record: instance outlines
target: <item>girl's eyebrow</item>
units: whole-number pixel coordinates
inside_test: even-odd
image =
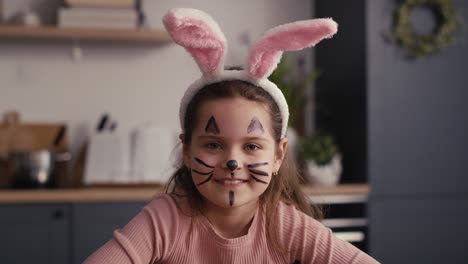
[[[223,136],[218,136],[210,134],[204,134],[196,136],[199,138],[208,138],[217,139],[221,139],[222,137]]]
[[[246,136],[242,138],[242,140],[249,141],[268,141],[268,139],[266,137],[262,136]],[[199,139],[210,139],[223,140],[224,138],[223,136],[219,136],[210,134],[203,134],[198,136]]]
[[[245,140],[254,141],[258,140],[263,141],[267,141],[269,140],[265,137],[259,136],[248,136],[244,137]]]

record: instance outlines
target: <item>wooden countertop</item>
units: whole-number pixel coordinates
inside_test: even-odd
[[[112,202],[149,201],[154,196],[164,192],[163,187],[153,186],[148,187],[88,187],[72,189],[12,190],[0,190],[0,204],[38,203],[58,203],[81,202]],[[344,184],[330,187],[320,186],[303,186],[302,188],[311,201],[319,203],[364,202],[368,199],[369,187],[367,184]]]

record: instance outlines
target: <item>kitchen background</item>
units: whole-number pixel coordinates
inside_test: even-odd
[[[84,142],[102,113],[109,112],[119,123],[119,130],[133,129],[147,122],[153,122],[170,127],[176,131],[179,129],[178,114],[179,101],[189,83],[201,75],[193,60],[178,45],[163,45],[159,47],[135,45],[114,45],[79,42],[84,57],[79,62],[72,59],[73,43],[3,43],[0,52],[1,85],[0,112],[11,110],[20,110],[23,122],[65,122],[69,125],[71,148],[75,151]],[[247,49],[243,41],[246,34],[255,41],[269,27],[297,19],[309,19],[312,8],[312,2],[303,0],[297,1],[293,4],[280,0],[242,1],[234,2],[226,1],[221,4],[217,1],[182,1],[148,0],[143,2],[143,8],[150,28],[162,28],[161,18],[168,9],[177,6],[198,8],[216,16],[228,40],[229,46],[227,64],[236,65],[242,64]],[[14,1],[20,6],[57,6],[60,1],[52,0]]]
[[[214,16],[228,38],[228,64],[242,64],[247,52],[246,42],[257,39],[266,29],[279,24],[312,17],[333,17],[340,25],[337,36],[304,53],[307,69],[318,68],[321,72],[316,84],[317,113],[306,113],[306,129],[326,129],[335,136],[343,155],[343,175],[340,183],[367,183],[370,189],[367,205],[369,219],[367,252],[383,263],[463,263],[468,257],[466,246],[468,242],[468,180],[468,121],[465,102],[468,98],[467,40],[468,3],[461,0],[453,1],[457,14],[466,22],[454,44],[433,55],[413,60],[405,58],[402,48],[387,40],[398,1],[388,0],[294,0],[219,1],[209,0],[194,1],[144,0],[142,4],[149,28],[162,28],[161,17],[169,8],[182,6],[199,8]],[[118,122],[118,131],[124,133],[150,122],[178,132],[178,103],[188,84],[200,74],[192,59],[177,46],[172,44],[146,45],[75,42],[0,41],[0,113],[16,109],[21,115],[21,122],[32,123],[66,122],[68,128],[70,147],[75,159],[84,144],[89,140],[102,113],[107,112]],[[73,233],[72,253],[57,255],[77,263],[93,249],[75,249],[82,244],[93,244],[82,235],[90,228],[95,231],[104,228],[91,219],[80,215],[99,215],[101,209],[96,206],[80,205],[68,208],[51,207],[54,219],[67,219],[68,214],[73,214],[73,221],[56,225]],[[46,16],[62,1],[55,0],[3,0],[12,8],[33,8]],[[130,215],[137,211],[133,205],[107,204],[109,215],[117,219],[122,211]],[[415,24],[427,29],[432,22],[424,11],[413,18]],[[29,213],[7,206],[2,216],[12,212],[29,217]],[[51,245],[65,245],[54,237]],[[78,222],[92,227],[73,227]],[[81,50],[82,58],[76,57],[77,47]]]

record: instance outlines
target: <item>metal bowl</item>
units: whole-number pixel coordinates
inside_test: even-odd
[[[70,159],[70,153],[62,153],[58,154],[53,151],[47,150],[36,150],[38,151],[22,152],[14,152],[9,154],[8,161],[8,171],[11,181],[12,188],[43,188],[54,187],[55,179],[55,161],[66,161]]]

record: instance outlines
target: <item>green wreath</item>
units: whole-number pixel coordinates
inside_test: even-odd
[[[395,20],[394,27],[392,34],[396,41],[407,49],[410,56],[415,57],[421,57],[437,51],[450,45],[455,39],[462,21],[456,14],[451,0],[405,0],[398,8],[395,15]],[[418,34],[414,32],[411,24],[410,17],[412,9],[417,7],[429,8],[437,18],[437,27],[434,33],[430,34]]]

